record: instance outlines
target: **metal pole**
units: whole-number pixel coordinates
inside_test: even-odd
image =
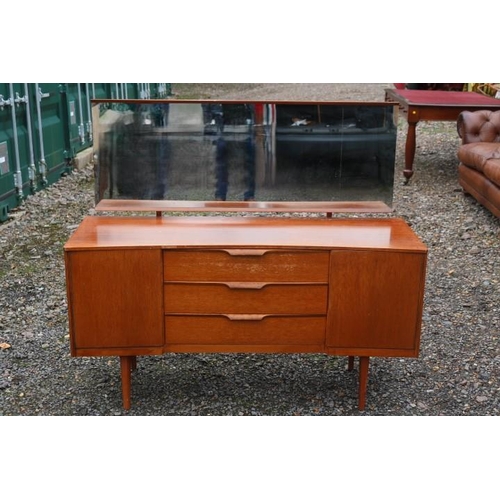
[[[34,158],[34,151],[32,131],[32,124],[30,108],[29,100],[28,85],[27,83],[24,83],[24,87],[26,108],[26,115],[28,136],[30,157],[29,174],[31,185],[32,192],[35,191],[36,187],[35,178],[36,180],[36,168]]]
[[[20,202],[23,200],[23,188],[22,175],[20,161],[19,149],[17,133],[17,125],[15,109],[14,102],[14,94],[13,85],[11,82],[9,85],[10,94],[11,110],[11,114],[13,130],[13,134],[15,154],[16,167],[14,177],[14,181],[17,192],[17,197]]]
[[[80,83],[77,83],[78,93],[79,107],[80,119],[80,123],[79,127],[78,127],[81,144],[84,144],[85,142],[84,126],[83,119],[82,96],[81,93],[81,88]]]
[[[86,89],[86,93],[87,111],[88,115],[87,128],[87,132],[89,137],[89,141],[92,141],[93,138],[92,133],[92,120],[91,111],[90,100],[89,85],[87,82],[85,85]]]
[[[41,103],[41,99],[49,94],[43,94],[41,89],[38,85],[38,83],[35,83],[36,100],[36,104],[38,121],[39,141],[40,145],[40,151],[41,157],[39,163],[39,173],[40,171],[42,186],[47,184],[46,174],[47,166],[44,153],[44,146],[43,127],[42,122]]]

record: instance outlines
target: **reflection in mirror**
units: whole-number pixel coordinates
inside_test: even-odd
[[[396,139],[394,105],[382,102],[296,103],[181,101],[95,101],[94,106],[94,145],[96,161],[96,202],[107,199],[124,200],[151,200],[313,202],[382,202],[388,206],[392,206]]]

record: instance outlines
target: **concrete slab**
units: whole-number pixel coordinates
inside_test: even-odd
[[[83,167],[93,162],[93,155],[94,151],[92,147],[84,150],[80,152],[75,156],[73,164],[75,169],[77,169],[81,167]]]

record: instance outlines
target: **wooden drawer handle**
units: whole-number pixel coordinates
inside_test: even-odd
[[[227,253],[232,256],[262,256],[266,254],[269,250],[261,249],[226,249],[228,250],[223,250]]]
[[[260,321],[266,317],[266,315],[264,314],[229,314],[225,315],[229,320],[234,321]]]
[[[258,282],[226,282],[228,283],[224,283],[228,288],[232,289],[253,290],[259,290],[264,288],[268,283]]]

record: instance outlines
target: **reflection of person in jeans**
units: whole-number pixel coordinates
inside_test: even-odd
[[[227,196],[229,176],[228,167],[228,146],[224,137],[220,136],[215,142],[216,148],[216,186],[215,199],[219,201],[225,201]],[[255,188],[255,146],[253,137],[250,135],[244,140],[244,157],[245,185],[246,189],[243,196],[244,201],[250,201],[254,200]]]
[[[151,167],[154,171],[153,184],[153,191],[151,195],[151,199],[164,199],[167,189],[167,175],[169,167],[170,155],[170,144],[167,134],[156,134],[152,135],[151,139],[156,145],[156,151],[152,151],[155,159]],[[152,123],[153,127],[159,128],[168,126],[169,107],[169,103],[165,104],[157,104],[152,107],[151,111]]]
[[[243,158],[244,172],[244,180],[245,190],[243,196],[244,201],[254,201],[255,191],[255,139],[254,134],[255,112],[253,105],[228,105],[226,106],[212,107],[206,111],[210,112],[211,124],[216,125],[217,138],[214,142],[216,149],[216,186],[215,199],[219,201],[225,201],[227,196],[229,180],[229,168]],[[224,135],[224,125],[232,126],[244,132],[246,126],[246,135],[244,141],[238,140],[232,140],[229,144]],[[236,132],[233,138],[241,137],[240,133]]]

